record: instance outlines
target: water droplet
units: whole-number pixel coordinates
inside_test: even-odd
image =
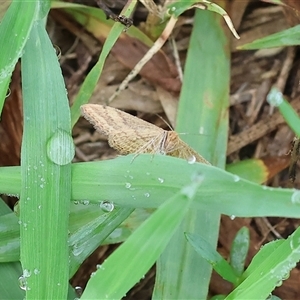
[[[40,269],[39,271],[36,267],[33,271],[34,274],[37,275],[40,273]]]
[[[30,290],[30,289],[27,284],[27,277],[28,279],[31,275],[31,272],[29,270],[25,269],[23,271],[23,275],[20,276],[18,280],[19,281],[19,285],[22,290]]]
[[[270,293],[266,299],[267,300],[271,300],[272,298],[272,293]]]
[[[31,276],[31,272],[29,270],[25,269],[23,271],[23,276],[28,278],[29,277]]]
[[[61,52],[62,54],[61,50],[59,46],[54,44],[53,46],[54,46],[55,53],[58,59],[58,61],[61,57]]]
[[[75,243],[72,249],[72,252],[74,256],[76,256],[80,255],[83,251],[83,247],[78,247],[77,243],[76,245]]]
[[[125,187],[129,189],[131,187],[131,183],[126,182],[125,185]]]
[[[149,193],[145,193],[144,196],[148,198],[150,197],[150,194]]]
[[[273,87],[270,91],[267,96],[267,101],[270,105],[275,106],[280,106],[283,101],[283,96],[281,92],[277,88]]]
[[[202,135],[204,134],[204,127],[202,126],[200,126],[199,130],[199,134]]]
[[[196,158],[193,154],[192,156],[187,159],[189,160],[187,160],[189,164],[194,164],[196,162]]]
[[[65,165],[71,162],[75,154],[75,150],[73,142],[71,135],[66,132],[66,131],[59,129],[54,134],[49,140],[47,144],[47,154],[50,160],[54,163],[58,165]]]
[[[89,205],[90,201],[88,200],[83,200],[82,203],[84,205]]]
[[[280,287],[282,285],[283,281],[281,280],[279,280],[275,285],[276,287]]]
[[[90,276],[90,278],[94,277],[96,273],[97,272],[92,272]]]
[[[81,296],[83,292],[83,288],[81,286],[77,286],[74,288],[76,293],[79,297]]]
[[[113,211],[114,207],[114,206],[113,202],[112,202],[105,200],[106,201],[101,201],[100,204],[100,208],[105,212],[109,212]]]
[[[299,204],[300,202],[300,190],[295,190],[293,194],[292,193],[291,202],[295,204]]]
[[[96,269],[100,269],[104,270],[105,269],[102,264],[97,264],[96,267]]]
[[[80,204],[79,203],[79,201],[75,200],[72,202],[76,205]]]
[[[165,182],[164,181],[164,179],[162,178],[158,178],[158,181],[161,183]]]
[[[23,275],[18,278],[19,283],[19,287],[23,290],[26,290],[24,291],[28,290],[27,282],[27,278]]]
[[[11,90],[12,89],[8,88],[5,98],[8,98],[11,94]]]
[[[234,182],[236,182],[240,181],[240,177],[238,175],[234,175],[233,178]]]
[[[237,217],[235,215],[231,215],[230,218],[232,220],[233,220]]]

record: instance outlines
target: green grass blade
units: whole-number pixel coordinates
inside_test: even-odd
[[[18,279],[22,271],[21,264],[18,262],[19,258],[19,254],[13,263],[0,263],[0,292],[0,300],[13,299],[23,299],[25,295],[25,292],[19,288],[19,283]],[[6,218],[7,216],[11,215],[11,210],[4,202],[0,197],[0,219]],[[14,238],[14,234],[11,234],[12,232],[11,224],[1,220],[0,223],[0,231],[6,230],[10,239]],[[10,243],[9,242],[6,244],[4,244],[5,249],[0,248],[0,256],[4,255],[6,251],[9,257],[12,258],[11,251],[13,251]],[[13,219],[13,224],[18,228],[18,219],[14,214]],[[14,242],[15,244],[19,244],[19,233],[17,238]],[[2,244],[3,241],[1,233],[0,243]]]
[[[9,167],[7,168],[3,167],[5,168],[0,168],[0,179],[1,177],[0,186],[1,193],[6,194],[10,196],[14,196],[19,197],[20,193],[21,179],[21,171],[20,167]]]
[[[95,205],[90,209],[71,214],[70,219],[70,224],[69,228],[70,234],[69,240],[70,252],[70,277],[74,275],[82,263],[107,237],[115,228],[129,216],[133,209],[129,208],[116,208],[111,212],[101,213],[101,209],[97,204],[97,208]]]
[[[228,44],[220,23],[220,17],[213,13],[205,11],[197,11],[195,16],[194,25],[189,47],[178,111],[176,131],[187,133],[183,136],[184,140],[214,165],[224,168],[227,142],[229,85],[229,55],[224,51]],[[207,211],[203,205],[201,210],[193,210],[189,212],[181,226],[173,238],[168,248],[162,256],[158,263],[158,272],[155,293],[155,298],[200,299],[206,298],[210,279],[211,267],[206,261],[197,254],[184,238],[183,232],[200,233],[211,245],[216,246],[219,228],[219,209]],[[207,201],[207,194],[203,193],[196,200]]]
[[[62,9],[68,13],[74,20],[80,24],[85,27],[85,29],[98,38],[103,38],[108,36],[107,31],[116,23],[112,20],[107,18],[105,14],[101,9],[89,6],[72,3],[53,1],[52,4],[52,8],[58,8]],[[125,31],[128,36],[136,38],[142,42],[146,45],[150,47],[153,45],[153,41],[142,31],[133,25]],[[100,29],[96,27],[103,27]]]
[[[274,34],[272,34],[260,39],[258,39],[250,43],[237,47],[237,49],[243,50],[247,50],[262,49],[269,48],[282,47],[299,45],[300,43],[300,38],[299,33],[300,29],[300,25],[297,25],[293,27],[279,32]]]
[[[189,242],[200,256],[204,258],[207,262],[211,264],[215,271],[226,280],[234,284],[238,283],[238,278],[230,264],[216,251],[214,247],[213,247],[205,240],[199,235],[186,233],[186,237]]]
[[[80,116],[80,106],[87,103],[92,95],[93,92],[100,77],[105,61],[113,46],[117,40],[124,29],[124,25],[119,23],[115,23],[111,31],[104,44],[98,61],[86,77],[83,83],[80,88],[79,92],[74,101],[73,105],[71,109],[71,113],[72,127],[75,124]],[[128,17],[133,10],[137,2],[131,1],[130,5],[127,8],[122,14]]]
[[[220,23],[221,18],[217,15],[213,13],[204,11],[197,11],[194,25],[194,29],[191,38],[185,70],[184,78],[184,82],[181,93],[178,112],[176,131],[188,133],[182,137],[195,149],[214,165],[223,168],[225,167],[227,141],[228,113],[230,69],[229,53],[225,52],[224,48],[228,42],[221,28]]]
[[[15,300],[24,299],[25,293],[24,291],[20,289],[20,287],[18,279],[21,273],[22,273],[22,269],[20,264],[19,262],[15,262],[13,263],[1,263],[0,266],[0,274],[1,278],[0,285],[0,300],[8,300],[6,299]]]
[[[285,100],[282,94],[277,88],[273,87],[269,93],[267,97],[267,101],[268,101],[270,105],[277,107],[285,120],[290,127],[295,133],[299,138],[300,136],[300,119],[298,115],[291,105]]]
[[[278,240],[265,245],[255,257],[248,268],[243,275],[244,280],[233,292],[228,295],[226,299],[266,299],[276,286],[280,286],[283,280],[287,279],[292,268],[294,268],[300,259],[300,245],[299,241],[300,235],[300,230],[298,227],[295,232],[285,240]]]
[[[121,207],[139,208],[156,208],[161,205],[164,200],[170,197],[180,189],[183,185],[188,183],[193,173],[198,172],[202,173],[205,178],[201,186],[201,190],[192,205],[193,209],[210,211],[242,217],[269,216],[298,217],[300,213],[300,191],[292,189],[272,188],[256,184],[238,177],[218,168],[197,163],[192,165],[181,159],[159,155],[140,154],[132,163],[133,155],[106,161],[85,163],[77,163],[72,165],[72,200],[88,200],[92,203],[99,203],[103,200],[108,200]],[[0,192],[11,193],[2,183],[2,180],[9,181],[9,175],[14,179],[18,176],[19,172],[17,167],[3,167],[0,173]],[[14,191],[20,191],[20,177],[15,182]],[[180,176],[173,171],[180,170]]]
[[[99,205],[76,205],[77,207],[83,206],[80,209],[72,210],[70,215],[69,232],[69,238],[68,240],[70,256],[70,277],[74,275],[80,265],[107,237],[115,228],[129,216],[132,211],[132,208],[116,208],[111,212],[103,213]],[[18,223],[18,219],[14,213],[9,213],[0,217],[0,262],[14,262],[19,261],[20,255],[20,227]],[[120,229],[117,233],[121,236]]]
[[[16,0],[12,2],[0,24],[0,43],[1,47],[0,64],[0,111],[1,113],[4,102],[11,76],[17,62],[23,53],[24,46],[27,40],[37,12],[38,2],[36,1],[20,1]]]
[[[89,281],[85,291],[80,299],[121,299],[132,286],[141,279],[154,263],[167,244],[176,229],[182,220],[195,196],[202,179],[196,176],[194,181],[183,188],[174,196],[168,200],[128,238],[128,240],[119,247],[103,264]]]
[[[226,171],[227,171],[238,176],[242,178],[256,183],[261,184],[267,181],[269,173],[269,172],[267,167],[262,160],[258,159],[245,159],[245,160],[234,163],[233,163],[226,165]]]
[[[70,163],[74,154],[73,144],[71,136],[71,127],[69,106],[63,79],[57,57],[44,27],[44,20],[37,21],[32,29],[22,60],[22,77],[24,110],[24,130],[21,154],[21,189],[20,212],[21,261],[23,269],[23,281],[26,292],[26,299],[63,299],[67,297],[69,273],[68,243],[67,245],[69,211],[71,191],[71,167]],[[44,15],[45,11],[39,13]]]
[[[246,227],[242,227],[237,233],[232,244],[232,246],[230,252],[230,263],[235,272],[238,276],[241,276],[244,271],[246,258],[248,253],[250,242],[250,238],[249,229]]]
[[[20,232],[19,228],[18,219],[14,213],[10,213],[0,217],[1,222],[0,229],[0,262],[10,262],[19,260],[20,252]],[[20,276],[21,272],[19,275]]]

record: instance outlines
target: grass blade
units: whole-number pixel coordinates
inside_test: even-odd
[[[2,109],[12,73],[18,60],[22,55],[25,44],[27,40],[37,12],[38,1],[16,1],[18,0],[12,2],[0,24],[0,43],[1,47],[0,64],[0,113]]]
[[[216,14],[205,11],[197,11],[195,16],[194,25],[189,47],[178,111],[176,131],[187,133],[183,138],[193,148],[214,165],[224,168],[225,164],[226,148],[227,141],[229,85],[229,61],[228,54],[224,51],[228,44],[222,28],[219,23],[221,18]],[[217,244],[220,216],[218,210],[206,211],[203,205],[199,210],[191,210],[172,239],[168,247],[158,262],[157,268],[158,272],[155,293],[155,298],[200,299],[206,298],[210,279],[211,267],[205,260],[198,255],[185,239],[183,232],[194,234],[201,232],[202,236],[213,246]],[[198,199],[206,201],[207,194],[201,194]]]
[[[20,222],[21,260],[23,271],[22,279],[23,287],[26,291],[26,299],[63,299],[67,298],[69,272],[68,243],[67,245],[70,192],[71,188],[71,167],[70,163],[74,154],[74,148],[71,136],[71,128],[69,106],[63,79],[58,61],[54,49],[45,29],[43,20],[38,20],[32,28],[22,61],[22,75],[24,110],[24,130],[21,154],[21,177]],[[40,14],[46,14],[43,10]]]
[[[198,189],[201,182],[201,176],[195,178],[191,184],[185,187],[178,193],[167,201],[129,237],[127,241],[120,246],[104,263],[92,278],[91,278],[81,299],[121,299],[130,288],[149,270],[165,247],[186,213]]]
[[[111,30],[111,31],[104,44],[98,61],[86,77],[83,83],[80,88],[79,92],[74,101],[73,105],[71,109],[71,113],[72,127],[75,124],[80,116],[80,106],[87,103],[92,95],[93,92],[100,77],[105,61],[113,46],[117,40],[124,29],[123,25],[119,23],[115,23]],[[132,0],[130,4],[122,13],[124,16],[129,17],[135,6],[138,3]]]

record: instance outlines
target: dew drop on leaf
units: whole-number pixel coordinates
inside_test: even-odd
[[[193,154],[192,156],[187,159],[189,160],[187,160],[189,164],[194,164],[196,162],[196,158]]]
[[[47,144],[47,154],[49,159],[54,163],[58,165],[65,165],[71,162],[74,157],[75,153],[75,150],[73,140],[70,134],[63,130],[57,130],[49,140]]]
[[[19,280],[19,285],[21,289],[26,291],[27,289],[27,281],[26,277],[23,276],[25,275],[23,275],[19,277],[18,282]]]
[[[298,190],[294,191],[294,192],[291,197],[291,202],[295,204],[300,204],[300,191]]]
[[[105,212],[109,212],[113,211],[114,207],[114,206],[113,202],[111,202],[107,200],[103,201],[101,201],[100,204],[100,208]]]

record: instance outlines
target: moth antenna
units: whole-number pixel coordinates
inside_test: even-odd
[[[171,131],[175,131],[174,130],[172,127],[164,118],[157,114],[154,114],[161,119],[168,127]]]

